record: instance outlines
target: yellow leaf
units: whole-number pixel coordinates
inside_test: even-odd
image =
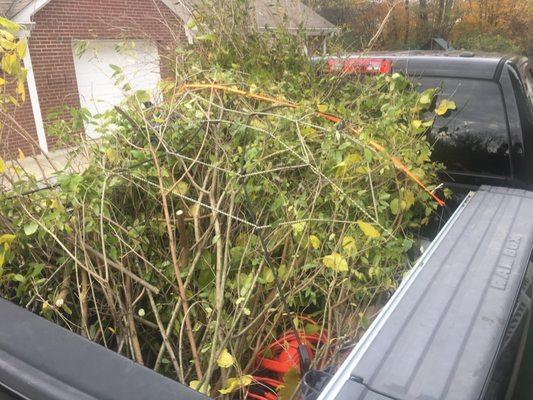
[[[20,30],[20,25],[4,17],[0,17],[0,26],[4,27],[7,31],[14,33]]]
[[[19,147],[18,152],[18,157],[20,161],[24,161],[25,160],[25,156],[22,150]]]
[[[405,203],[405,209],[407,210],[411,208],[415,202],[415,200],[416,200],[414,195],[413,192],[409,191],[410,190],[405,190],[403,194],[403,196]]]
[[[251,375],[246,375],[236,378],[230,378],[227,380],[227,384],[226,388],[218,390],[222,394],[228,394],[241,388],[248,386],[252,383],[253,379]]]
[[[324,113],[328,110],[328,106],[323,104],[319,104],[317,107],[319,111],[319,112]]]
[[[192,389],[204,394],[209,395],[209,394],[211,390],[211,385],[203,384],[200,388],[200,381],[198,380],[193,380],[189,383],[189,387],[192,388]]]
[[[312,248],[316,250],[317,249],[319,249],[321,245],[321,241],[320,240],[317,236],[313,235],[310,235],[309,240],[309,242]]]
[[[372,238],[376,238],[380,236],[380,235],[379,231],[370,224],[359,220],[357,223],[359,227],[365,235]]]
[[[450,100],[444,100],[443,99],[435,110],[436,114],[440,116],[442,116],[446,114],[449,110],[454,110],[457,108],[455,102]]]
[[[199,212],[199,208],[200,208],[199,204],[193,204],[189,209],[189,215],[194,218],[194,217],[198,216]]]
[[[187,195],[189,190],[189,186],[186,182],[182,181],[181,181],[177,183],[173,191],[174,193],[182,195]]]
[[[350,236],[344,236],[344,237],[342,241],[342,246],[343,250],[347,252],[347,254],[352,255],[357,252],[357,250],[356,243],[354,238]]]
[[[3,86],[5,83],[6,82],[5,79],[1,78],[0,79],[0,86]]]
[[[5,243],[9,244],[13,242],[16,237],[15,235],[11,234],[4,234],[0,236],[0,244],[4,244]]]
[[[299,234],[301,234],[305,228],[305,223],[303,222],[298,222],[293,224],[292,223],[293,232],[298,235]]]
[[[4,71],[9,74],[14,75],[14,74],[17,70],[18,66],[18,60],[15,54],[9,53],[4,55],[2,59],[1,66]]]
[[[411,123],[411,124],[414,129],[417,129],[421,127],[422,125],[422,121],[420,120],[413,120]]]
[[[221,352],[217,360],[217,363],[220,368],[227,368],[231,367],[234,363],[235,361],[234,357],[230,354],[226,348],[224,348]]]
[[[113,163],[118,159],[118,156],[116,150],[112,148],[108,148],[105,152],[105,155],[110,162]]]
[[[348,265],[346,261],[342,255],[334,252],[330,255],[324,257],[323,260],[324,265],[329,268],[335,271],[342,272],[348,271],[349,270]]]
[[[16,46],[16,50],[17,54],[20,59],[24,58],[24,57],[26,53],[26,41],[24,40],[19,40]]]
[[[21,97],[22,103],[23,101],[24,103],[26,94],[24,82],[23,80],[19,80],[17,83],[16,93]]]
[[[0,174],[4,173],[6,169],[4,160],[0,157]]]

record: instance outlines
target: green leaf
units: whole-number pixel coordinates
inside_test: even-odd
[[[174,193],[181,195],[187,195],[189,191],[189,186],[185,181],[181,181],[177,183],[173,190]]]
[[[216,38],[216,35],[212,33],[207,34],[201,35],[200,35],[195,38],[199,41],[209,42],[213,42]]]
[[[452,110],[456,110],[456,105],[454,101],[448,100],[447,101],[446,99],[441,101],[437,108],[435,109],[435,113],[440,116],[441,116],[445,115],[448,111]]]
[[[357,248],[355,239],[351,236],[345,236],[343,237],[342,246],[343,250],[346,251],[347,254],[352,255],[356,253],[357,252]]]
[[[349,270],[348,265],[345,259],[341,254],[335,252],[330,255],[324,257],[323,260],[323,264],[327,267],[335,271],[340,272],[345,272]]]
[[[38,226],[37,222],[33,221],[24,226],[24,232],[27,236],[31,236],[32,235],[37,231],[38,227]]]
[[[411,208],[414,204],[416,199],[415,198],[414,193],[409,190],[405,190],[403,194],[403,198],[405,202],[405,209],[407,210]]]
[[[371,150],[367,148],[365,148],[364,151],[364,157],[366,161],[370,163],[373,159],[373,154]]]
[[[380,235],[379,231],[370,224],[359,220],[357,223],[359,227],[365,235],[369,237],[374,238],[380,237]]]
[[[420,102],[422,105],[429,106],[432,102],[436,92],[436,89],[432,88],[428,88],[430,89],[427,89],[422,93],[420,98]]]
[[[191,17],[187,23],[187,28],[191,30],[197,27],[196,21]]]
[[[278,393],[278,400],[288,400],[292,399],[295,393],[299,386],[300,378],[300,373],[296,368],[292,367],[283,375],[283,383],[280,387]]]
[[[25,277],[23,275],[19,274],[15,274],[13,277],[14,280],[19,282],[23,282],[25,281]]]
[[[312,335],[317,333],[321,331],[321,326],[318,325],[313,323],[307,323],[304,327],[304,331],[306,335]]]
[[[392,200],[390,204],[390,208],[393,214],[397,215],[399,212],[399,201],[396,197],[396,199]]]
[[[137,90],[134,95],[137,101],[141,103],[149,102],[151,100],[151,96],[149,91],[145,90]]]
[[[269,268],[264,268],[261,275],[261,280],[262,278],[263,283],[269,284],[274,282],[275,278],[273,273],[271,269]]]
[[[299,222],[292,224],[292,227],[294,234],[298,235],[302,233],[304,231],[305,227],[305,223],[303,222]]]

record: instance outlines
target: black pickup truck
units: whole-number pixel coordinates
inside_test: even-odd
[[[328,70],[360,74],[403,73],[419,84],[419,88],[441,87],[440,96],[453,99],[458,109],[447,118],[438,118],[429,136],[434,146],[433,158],[444,163],[448,170],[443,178],[454,191],[456,197],[448,205],[447,221],[391,299],[328,384],[314,398],[321,400],[426,400],[445,399],[522,400],[533,398],[530,370],[533,363],[533,337],[530,326],[533,268],[533,110],[531,96],[533,76],[527,59],[463,54],[379,53],[327,59]]]
[[[509,399],[519,375],[520,361],[527,335],[533,290],[531,251],[533,247],[533,191],[533,154],[533,115],[530,97],[533,77],[526,59],[449,54],[436,55],[404,53],[357,56],[325,59],[332,69],[345,68],[345,62],[354,71],[373,74],[400,72],[419,82],[420,88],[441,87],[440,96],[451,97],[458,106],[451,118],[437,120],[430,137],[434,144],[434,157],[448,167],[445,179],[464,198],[405,280],[338,371],[323,388],[315,387],[314,396],[324,400],[360,400]],[[0,299],[0,399],[66,400],[71,399],[157,399],[203,400],[204,396],[74,334],[6,301]]]

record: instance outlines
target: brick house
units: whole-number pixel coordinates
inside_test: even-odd
[[[11,158],[21,149],[25,155],[34,155],[56,148],[56,139],[49,131],[49,117],[65,107],[85,108],[94,113],[100,113],[120,101],[123,95],[112,79],[114,65],[120,67],[133,90],[154,88],[164,71],[163,52],[187,41],[191,42],[193,33],[187,31],[187,23],[190,17],[184,2],[177,0],[0,0],[0,14],[25,26],[28,37],[28,51],[23,62],[28,71],[27,86],[28,100],[12,112],[16,123],[6,124],[0,133],[0,157]],[[310,15],[308,27],[310,34],[323,34],[332,30],[333,26],[306,7],[305,12]],[[263,0],[258,0],[257,22],[260,26],[276,24],[275,13],[269,11]],[[296,0],[284,0],[292,5],[287,9],[291,14],[304,15]],[[90,137],[98,135],[87,125],[84,132]]]
[[[26,154],[34,154],[54,148],[55,138],[46,133],[48,116],[65,107],[85,107],[94,112],[106,107],[120,95],[110,78],[109,63],[130,69],[141,62],[148,65],[142,66],[146,73],[132,76],[135,88],[150,89],[156,82],[161,73],[157,55],[176,42],[185,40],[185,32],[182,20],[173,10],[174,5],[169,0],[38,0],[0,1],[0,13],[25,26],[28,33],[28,51],[23,63],[28,70],[27,87],[28,100],[13,112],[17,123],[3,128],[0,155],[7,159],[21,150]],[[125,56],[113,50],[126,43],[136,44]],[[75,50],[81,46],[85,47],[84,55],[77,55]]]

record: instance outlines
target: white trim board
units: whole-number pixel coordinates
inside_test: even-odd
[[[23,60],[24,61],[24,65],[27,71],[27,84],[36,128],[39,146],[43,153],[48,154],[48,148],[47,141],[38,94],[29,48],[27,48],[25,56]]]
[[[15,22],[22,24],[26,23],[31,22],[32,16],[36,13],[51,1],[54,0],[33,0],[25,7],[11,19]],[[183,12],[182,7],[176,5],[170,0],[160,0],[165,5],[185,23],[187,22],[185,19],[186,14]]]
[[[20,23],[22,24],[31,22],[31,17],[42,8],[52,0],[33,0],[17,14],[12,18],[14,22]]]

